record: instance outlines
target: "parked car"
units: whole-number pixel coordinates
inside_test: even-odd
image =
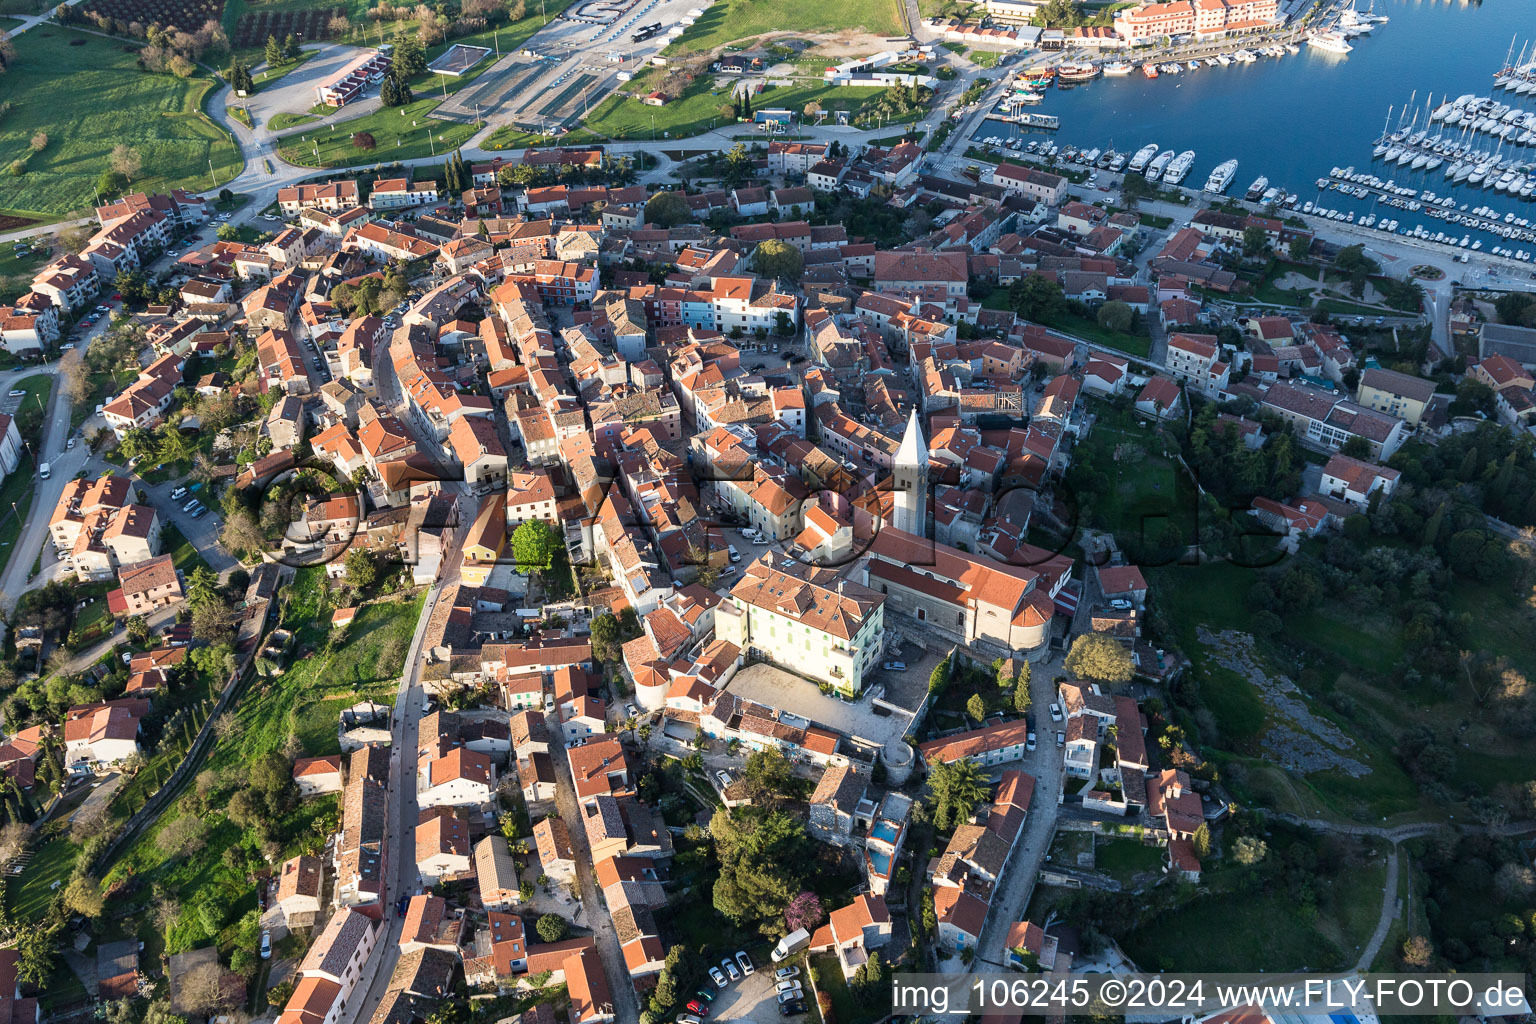
[[[183,513],[191,512],[193,508],[199,504],[199,500],[194,498],[183,505]]]
[[[28,393],[22,389],[13,389],[9,391],[10,397],[23,397]]]
[[[270,931],[264,930],[261,935],[260,946],[260,955],[262,959],[270,959],[272,954],[272,947]]]
[[[725,976],[718,967],[710,967],[708,972],[716,987],[723,990],[728,984]]]
[[[728,956],[722,960],[720,965],[732,981],[740,980],[741,976],[739,969]]]
[[[199,505],[190,513],[191,518],[196,519],[200,518],[208,512],[208,510],[205,506]]]
[[[631,703],[624,704],[624,709],[627,717],[632,718],[638,717],[639,712],[635,704]]]
[[[76,444],[76,440],[74,437],[70,437],[66,443],[66,449],[73,449]]]
[[[797,1001],[803,996],[803,990],[798,986],[792,991],[788,991],[780,992],[777,997],[777,1001],[780,1005]]]
[[[1120,611],[1127,611],[1131,610],[1133,606],[1131,601],[1121,598],[1110,600],[1109,604],[1112,609]]]
[[[731,783],[731,779],[728,773],[722,769],[715,772],[715,777],[723,789],[728,787]]]
[[[1031,729],[1027,734],[1026,747],[1027,751],[1032,752],[1036,750],[1036,733]]]
[[[180,500],[188,493],[186,486],[177,486],[170,494],[170,499],[174,501],[176,500]]]
[[[1065,735],[1064,731],[1056,731],[1056,742],[1058,747],[1064,747],[1065,743]]]
[[[803,986],[799,980],[792,979],[780,981],[776,983],[776,990],[779,992],[797,992],[802,990]]]
[[[1053,722],[1059,722],[1063,720],[1062,710],[1059,703],[1053,702],[1049,706],[1050,717]]]
[[[907,667],[905,663],[901,661],[887,661],[883,663],[883,669],[887,671],[898,672],[905,671]]]
[[[694,994],[699,998],[707,1002],[713,1002],[716,997],[716,993],[705,988],[701,988]]]
[[[99,305],[95,307],[95,312],[100,313],[105,313],[110,311],[110,307],[106,305]]]
[[[795,978],[800,974],[800,968],[795,966],[791,966],[778,969],[775,973],[775,977],[781,980]]]
[[[677,1024],[702,1024],[701,1018],[688,1014],[680,1014],[677,1018]]]
[[[704,1001],[697,999],[693,999],[687,1005],[687,1009],[701,1017],[708,1016],[708,1006]]]
[[[736,962],[740,967],[744,975],[749,976],[756,971],[748,955],[743,951],[738,951],[735,955]]]
[[[806,1014],[806,1004],[800,1000],[795,1000],[790,1002],[780,1004],[779,1009],[781,1016],[794,1016]]]

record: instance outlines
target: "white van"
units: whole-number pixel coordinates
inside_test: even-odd
[[[733,544],[728,544],[728,552],[729,560],[734,563],[740,561],[741,557],[738,551]]]

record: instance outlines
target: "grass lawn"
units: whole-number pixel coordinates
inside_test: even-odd
[[[843,976],[841,968],[835,955],[825,954],[808,960],[809,967],[817,972],[817,988],[827,993],[832,1003],[834,1017],[838,1024],[864,1024],[887,1017],[890,1012],[890,988],[883,985],[878,992],[856,992],[850,989]],[[882,958],[894,951],[881,950]],[[813,1000],[807,999],[810,1006]]]
[[[17,471],[9,475],[0,489],[0,573],[3,573],[13,555],[22,525],[29,513],[35,492],[35,464],[31,456],[23,449]]]
[[[14,415],[21,437],[35,447],[40,444],[43,428],[43,422],[55,379],[52,374],[39,373],[24,378],[12,385],[12,390],[22,390],[27,392],[25,397],[20,398]]]
[[[996,51],[976,50],[969,51],[969,59],[981,67],[990,68],[995,67],[1002,55],[1002,53]]]
[[[1096,869],[1128,886],[1137,874],[1158,873],[1162,870],[1164,853],[1161,848],[1144,844],[1133,839],[1118,838],[1097,844],[1095,851]]]
[[[339,753],[336,732],[339,710],[365,697],[391,704],[421,607],[422,595],[365,605],[343,643],[328,652],[324,643],[334,602],[326,593],[323,568],[304,569],[283,592],[287,602],[282,625],[296,632],[295,659],[281,675],[253,679],[230,712],[236,729],[215,744],[202,768],[232,780],[244,778],[243,767],[262,754],[281,747],[290,733],[297,734],[304,754]],[[224,951],[234,942],[235,922],[255,907],[255,895],[243,873],[224,864],[223,850],[251,840],[212,805],[205,816],[209,829],[203,849],[193,856],[168,855],[157,843],[158,834],[181,814],[194,813],[195,794],[189,789],[168,809],[153,829],[137,839],[108,871],[108,879],[131,875],[173,894],[184,907],[195,907],[207,897],[222,894],[231,904],[231,914],[217,934],[209,934],[197,913],[185,913],[162,934],[145,905],[125,908],[126,929],[149,946],[173,953],[215,940]],[[303,802],[279,824],[277,833],[288,837],[282,857],[304,850],[317,853],[321,836],[335,828],[339,815],[338,798],[328,796]]]
[[[280,747],[291,732],[298,735],[306,755],[338,753],[337,724],[340,711],[365,698],[393,705],[400,675],[422,604],[422,594],[404,601],[366,603],[341,643],[329,652],[325,648],[331,612],[339,606],[324,588],[324,568],[301,569],[289,592],[289,612],[283,626],[296,631],[295,657],[283,674],[266,681],[255,680],[233,712],[242,727],[237,737],[220,743],[209,760],[214,767],[245,762],[266,751]]]
[[[319,120],[316,116],[308,113],[300,114],[281,112],[269,119],[266,127],[271,131],[278,131]]]
[[[1067,334],[1076,336],[1128,354],[1145,358],[1150,354],[1151,339],[1147,336],[1122,333],[1102,326],[1094,319],[1066,313],[1048,325]]]
[[[7,888],[7,910],[10,917],[18,921],[33,921],[42,917],[54,895],[53,883],[66,881],[72,872],[80,851],[79,845],[71,841],[66,834],[37,847],[21,875],[9,881]]]
[[[1164,441],[1154,427],[1146,424],[1128,410],[1120,411],[1102,402],[1091,405],[1097,419],[1086,441],[1078,446],[1078,464],[1108,478],[1111,490],[1097,495],[1088,511],[1093,521],[1114,533],[1123,545],[1139,547],[1150,545],[1165,519],[1178,526],[1185,543],[1195,537],[1196,525],[1193,481],[1177,463],[1163,454]]]
[[[721,117],[720,108],[731,104],[731,88],[715,89],[707,76],[702,78],[679,99],[662,107],[647,106],[637,99],[614,95],[604,100],[583,122],[588,131],[613,139],[643,139],[660,138],[666,133],[681,138],[699,134],[726,123]],[[754,109],[785,108],[799,113],[813,99],[831,116],[833,111],[844,110],[855,116],[868,104],[877,99],[885,90],[877,87],[840,87],[818,84],[769,87],[753,99]]]
[[[209,158],[221,183],[237,176],[244,163],[234,142],[201,108],[214,83],[209,78],[178,79],[170,75],[151,75],[140,70],[121,42],[47,25],[30,31],[6,77],[6,94],[15,107],[0,125],[0,165],[25,155],[35,132],[47,132],[51,141],[43,152],[29,156],[25,174],[0,178],[0,212],[51,220],[94,205],[94,186],[114,145],[125,144],[139,151],[143,172],[133,183],[133,191],[163,192],[178,186],[198,190],[209,188]]]
[[[197,568],[209,568],[207,562],[173,524],[167,524],[162,529],[162,550],[172,555],[174,567],[188,576]]]
[[[301,50],[298,56],[293,60],[275,67],[267,67],[252,76],[253,92],[259,92],[265,86],[279,81],[289,74],[299,69],[319,51],[312,50]],[[313,5],[306,0],[302,9],[308,9]],[[278,5],[263,3],[263,7],[272,8]]]
[[[45,245],[22,256],[17,256],[12,245],[0,247],[0,302],[12,302],[30,290],[30,280],[34,273],[51,258],[51,247]]]
[[[1254,890],[1243,884],[1250,869],[1235,865],[1230,856],[1207,869],[1196,896],[1171,911],[1157,913],[1118,941],[1143,970],[1208,972],[1297,970],[1332,971],[1354,963],[1356,946],[1363,946],[1374,930],[1382,905],[1385,868],[1383,850],[1373,843],[1348,844],[1339,840],[1340,855],[1331,868],[1320,868],[1310,879],[1311,893],[1304,895],[1274,890]],[[1268,834],[1269,857],[1284,856],[1293,845],[1316,849],[1318,838],[1283,827],[1272,827]],[[1220,941],[1212,941],[1212,922],[1219,922]]]
[[[850,0],[835,5],[814,0],[721,0],[707,8],[704,14],[663,52],[677,54],[716,50],[730,43],[769,33],[797,32],[834,32],[848,30],[861,30],[875,35],[894,36],[906,31],[897,0]]]
[[[1432,811],[1391,752],[1394,737],[1405,727],[1460,717],[1471,708],[1431,709],[1426,692],[1405,692],[1397,681],[1369,682],[1380,669],[1397,663],[1395,626],[1357,611],[1328,604],[1296,616],[1286,635],[1292,643],[1303,637],[1310,651],[1309,662],[1323,668],[1326,677],[1308,684],[1313,692],[1331,686],[1355,699],[1360,709],[1347,719],[1322,701],[1308,700],[1310,710],[1335,724],[1356,742],[1347,754],[1370,766],[1371,772],[1356,779],[1338,772],[1288,773],[1262,756],[1260,741],[1271,723],[1271,711],[1255,687],[1237,673],[1215,663],[1197,639],[1196,629],[1250,631],[1252,623],[1246,596],[1256,580],[1254,571],[1225,562],[1194,567],[1180,566],[1158,570],[1150,582],[1185,654],[1192,660],[1202,702],[1215,718],[1219,751],[1211,754],[1218,763],[1240,764],[1248,782],[1245,798],[1279,810],[1315,817],[1378,821],[1385,816]],[[1459,772],[1501,770],[1486,755],[1506,752],[1494,737],[1478,738],[1494,748],[1482,756],[1457,758]],[[1530,769],[1521,764],[1503,779],[1530,778]],[[1261,643],[1257,652],[1271,662],[1276,655]]]
[[[447,122],[427,117],[442,101],[441,95],[429,95],[402,107],[381,109],[361,117],[333,124],[313,132],[284,138],[279,153],[286,162],[307,167],[364,167],[397,161],[446,156],[469,140],[478,130],[475,125]],[[373,135],[377,147],[371,151],[360,150],[353,145],[352,136],[360,131]],[[436,142],[429,141],[429,131]]]
[[[1096,319],[1067,313],[1040,323],[1064,333],[1132,355],[1144,358],[1150,354],[1151,340],[1149,336],[1120,333],[1101,326]],[[983,308],[997,310],[1010,310],[1008,288],[996,288],[982,300]]]

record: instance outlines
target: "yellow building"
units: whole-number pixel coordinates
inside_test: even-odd
[[[840,578],[831,570],[796,564],[794,576],[773,566],[769,555],[751,565],[731,592],[730,599],[716,607],[715,637],[816,681],[830,683],[842,694],[852,696],[860,693],[865,676],[875,667],[882,648],[884,597],[872,589]]]
[[[1365,369],[1361,377],[1357,397],[1359,403],[1369,408],[1402,418],[1411,427],[1416,428],[1427,409],[1435,388],[1434,382],[1407,374],[1380,368]]]
[[[507,543],[505,500],[505,492],[495,492],[483,498],[464,544],[461,568],[461,581],[463,585],[477,587],[484,586],[493,568],[500,559]]]

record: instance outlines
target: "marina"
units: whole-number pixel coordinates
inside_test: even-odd
[[[1312,45],[1309,37],[1292,60],[1283,46],[1240,48],[1197,62],[1142,64],[1136,71],[1100,76],[1086,85],[1044,90],[1040,110],[1058,118],[1059,156],[1075,145],[1131,154],[1125,166],[1160,182],[1225,194],[1241,168],[1244,183],[1262,175],[1268,182],[1254,201],[1306,212],[1381,230],[1386,221],[1402,236],[1461,229],[1448,244],[1458,245],[1466,233],[1486,251],[1527,240],[1536,190],[1536,43],[1510,42],[1532,31],[1529,18],[1509,5],[1466,5],[1428,0],[1378,0],[1355,15],[1348,6],[1318,28],[1361,42],[1346,56]],[[1032,131],[1010,124],[996,144],[1025,155]],[[1167,167],[1185,151],[1196,154],[1174,183],[1167,178]],[[1340,180],[1329,169],[1348,169],[1363,180]],[[1056,81],[1033,68],[1036,84]],[[1329,111],[1326,123],[1315,122],[1317,110]],[[1166,153],[1154,179],[1151,166]],[[1364,30],[1355,19],[1372,19]],[[1442,60],[1454,50],[1459,61]]]

